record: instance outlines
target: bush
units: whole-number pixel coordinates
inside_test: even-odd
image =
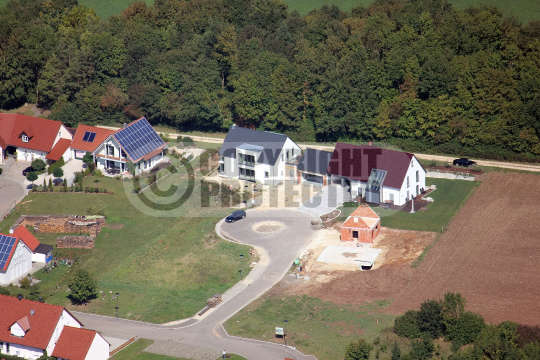
[[[444,334],[444,320],[442,315],[442,311],[443,307],[442,302],[438,300],[427,300],[421,304],[419,313],[418,314],[418,325],[421,332],[425,332],[430,334],[433,339],[437,339]]]
[[[97,169],[95,170],[93,170],[91,174],[93,175],[91,176],[102,177],[104,176],[101,170]]]
[[[418,323],[418,311],[413,310],[409,310],[403,315],[396,317],[394,324],[394,331],[397,335],[411,339],[418,338],[420,335],[420,329]]]
[[[33,183],[34,181],[38,179],[38,176],[36,172],[29,172],[28,174],[27,172],[26,179],[29,181]]]
[[[35,171],[41,171],[45,170],[46,164],[44,160],[40,159],[36,159],[32,161],[31,166]]]
[[[370,354],[373,349],[373,345],[369,344],[363,339],[359,339],[359,342],[352,342],[347,346],[344,359],[347,360],[360,360],[364,359],[366,360],[370,359]]]
[[[22,289],[29,289],[31,285],[31,281],[26,277],[20,280],[20,285]]]
[[[49,166],[47,171],[49,175],[50,174],[53,174],[54,170],[54,169],[62,167],[64,165],[65,165],[64,159],[61,157],[60,159]],[[61,176],[63,176],[62,174]]]
[[[99,193],[99,189],[97,186],[95,189],[95,193]]]
[[[4,169],[0,168],[0,176],[2,174],[3,170]]]
[[[91,299],[97,297],[97,282],[91,274],[87,270],[83,269],[78,269],[70,280],[68,284],[71,291],[69,296],[74,303],[82,303],[86,302]]]
[[[480,333],[486,325],[483,317],[478,314],[471,312],[465,312],[459,317],[446,322],[446,340],[451,341],[457,347],[474,342]]]
[[[53,175],[55,178],[59,178],[64,176],[64,172],[62,168],[58,167],[57,167],[53,169]]]
[[[417,360],[423,360],[431,358],[435,349],[432,339],[426,334],[421,340],[416,339],[411,342],[411,347],[410,358]]]
[[[90,193],[93,193],[94,191],[94,187],[90,187],[89,190]]]
[[[527,344],[536,342],[540,344],[540,326],[536,325],[537,326],[519,325],[517,328],[517,333],[518,335],[517,342],[520,347],[524,348]]]
[[[0,286],[0,294],[9,296],[11,295],[9,289],[6,287]]]
[[[184,146],[193,146],[194,144],[194,142],[192,138],[185,136],[182,140]]]

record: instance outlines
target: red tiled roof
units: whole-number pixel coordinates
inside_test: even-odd
[[[381,219],[368,205],[362,205],[352,212],[344,223],[343,223],[342,227],[349,228],[362,228],[369,229],[373,227],[378,221],[370,220],[368,219]]]
[[[52,160],[55,161],[59,160],[70,146],[72,142],[71,140],[62,138],[63,139],[59,139],[59,140],[46,157],[46,159]]]
[[[5,148],[8,145],[19,147],[27,148],[40,151],[48,152],[52,149],[54,142],[62,124],[61,122],[18,114],[10,114],[2,113],[0,116],[0,145]],[[22,135],[24,132],[29,138],[29,142],[26,143],[22,141]]]
[[[53,351],[52,356],[71,360],[85,360],[89,350],[96,335],[98,335],[96,331],[72,327],[68,326],[64,326],[59,338]]]
[[[30,232],[25,226],[21,225],[19,225],[15,231],[11,235],[11,236],[22,240],[33,252],[40,244],[40,243]]]
[[[365,145],[359,146],[338,142],[335,148],[326,173],[343,176],[350,179],[367,183],[370,175],[373,168],[388,171],[383,184],[385,186],[400,189],[402,185],[414,154],[409,153],[379,148]]]
[[[17,298],[4,295],[0,295],[0,309],[2,309],[0,319],[0,341],[18,344],[42,349],[46,349],[64,309],[63,307],[28,300],[24,299],[20,300]],[[11,326],[24,316],[28,316],[30,328],[24,337],[16,337],[11,335]],[[34,310],[34,315],[30,315],[30,310]]]
[[[350,216],[366,217],[371,218],[379,218],[379,217],[371,207],[367,205],[363,206],[360,206],[349,215]]]
[[[29,321],[28,316],[24,316],[24,317],[18,320],[17,322],[22,329],[25,333],[30,329],[30,325]]]
[[[102,142],[106,140],[108,136],[116,131],[112,130],[80,124],[78,127],[72,142],[71,148],[84,151],[93,152]],[[87,131],[96,133],[96,135],[93,142],[82,141],[84,135]]]

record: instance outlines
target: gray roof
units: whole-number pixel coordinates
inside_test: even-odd
[[[264,164],[275,165],[275,164],[288,137],[285,135],[271,132],[254,130],[240,127],[233,125],[230,129],[219,152],[220,157],[221,156],[232,158],[236,157],[236,148],[241,148],[252,147],[248,150],[257,151],[261,150],[252,150],[253,145],[263,148],[257,160],[257,163]]]
[[[333,153],[331,152],[309,148],[306,148],[302,157],[299,162],[297,167],[299,171],[303,171],[311,173],[322,174],[326,174],[326,171]]]
[[[52,245],[40,244],[35,248],[34,253],[46,254],[46,255],[50,253],[53,249],[53,247]]]

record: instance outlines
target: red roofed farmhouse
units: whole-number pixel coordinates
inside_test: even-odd
[[[399,151],[384,149],[365,145],[359,146],[337,142],[326,172],[331,175],[331,184],[340,184],[344,186],[350,186],[351,196],[365,197],[367,202],[377,204],[383,202],[388,202],[397,205],[403,205],[412,198],[418,195],[425,186],[425,170],[413,154]]]
[[[8,296],[0,295],[0,307],[2,315],[0,319],[0,353],[18,356],[25,359],[36,359],[43,355],[45,350],[49,354],[61,353],[63,359],[77,360],[82,359],[104,360],[109,358],[109,344],[98,334],[94,331],[80,329],[82,325],[69,311],[62,307]],[[66,342],[69,342],[69,346],[65,346]]]
[[[77,159],[82,159],[87,152],[91,153],[104,141],[112,134],[114,133],[114,130],[111,130],[103,128],[80,124],[77,129],[72,142],[71,148],[73,152],[72,156]]]
[[[62,156],[67,162],[71,157],[68,149],[72,139],[72,134],[61,122],[18,114],[10,114],[0,113],[0,165],[2,165],[7,154],[14,154],[16,151],[18,160],[32,161],[35,159],[48,159],[54,161],[59,160]]]
[[[356,241],[364,243],[373,243],[373,240],[380,234],[380,217],[367,205],[361,205],[351,214],[343,224],[341,228],[341,241]]]

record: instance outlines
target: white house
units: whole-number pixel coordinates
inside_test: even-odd
[[[19,225],[11,235],[22,241],[29,247],[32,252],[32,262],[39,262],[44,263],[48,262],[52,260],[52,254],[53,246],[51,245],[42,244],[27,230],[25,226]]]
[[[98,334],[94,331],[80,329],[82,325],[69,311],[62,307],[8,296],[0,295],[0,309],[2,309],[2,316],[0,316],[0,354],[13,355],[26,359],[36,359],[43,355],[45,351],[54,356],[55,352],[61,352],[63,358],[73,360],[85,359],[104,360],[109,358],[109,344]],[[61,345],[58,351],[56,348]],[[65,346],[66,342],[70,346]]]
[[[285,180],[286,163],[301,154],[301,148],[286,135],[271,132],[254,130],[240,127],[233,125],[230,129],[219,152],[220,157],[220,174],[227,177],[257,182],[270,185],[276,185]]]
[[[56,161],[63,157],[65,161],[71,159],[71,153],[69,150],[72,138],[72,134],[61,122],[18,114],[10,114],[0,113],[0,165],[2,165],[7,154],[17,154],[17,160],[30,161],[37,159]]]
[[[32,269],[32,250],[21,240],[16,237],[0,234],[0,284],[8,285],[17,278],[26,274]]]
[[[59,360],[83,360],[106,359],[109,357],[109,343],[98,333],[94,331],[65,325],[51,355]],[[72,344],[78,343],[76,347]]]
[[[78,159],[82,159],[87,152],[91,153],[95,151],[98,146],[106,140],[109,136],[116,131],[103,128],[80,124],[79,124],[75,133],[73,137],[73,140],[71,145],[72,157]]]
[[[92,152],[97,169],[115,170],[120,173],[124,173],[128,171],[128,162],[132,162],[135,166],[135,175],[150,169],[157,164],[163,161],[166,145],[149,123],[145,117],[136,120],[110,135]]]
[[[412,198],[420,194],[425,187],[425,170],[413,154],[399,151],[384,149],[365,145],[359,146],[337,142],[326,172],[331,175],[331,183],[349,187],[352,197],[365,197],[367,201],[373,203],[390,202],[396,205],[403,205]]]

